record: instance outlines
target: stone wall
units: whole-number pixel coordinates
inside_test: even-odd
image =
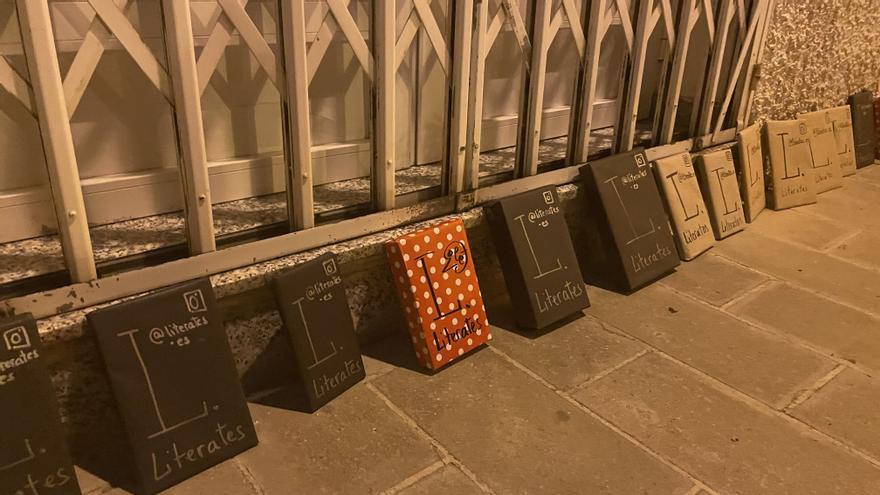
[[[778,0],[773,15],[771,28],[768,33],[760,80],[756,93],[752,118],[791,119],[798,113],[844,104],[847,95],[862,89],[876,90],[880,76],[880,0]]]

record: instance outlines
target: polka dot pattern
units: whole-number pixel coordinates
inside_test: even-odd
[[[386,244],[386,252],[398,291],[418,360],[424,367],[436,370],[487,342],[491,337],[465,228],[461,220],[457,218],[427,228],[406,234]]]

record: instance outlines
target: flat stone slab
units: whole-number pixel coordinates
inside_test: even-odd
[[[598,322],[582,316],[559,327],[544,331],[529,331],[507,330],[514,327],[510,319],[493,317],[494,331],[492,345],[510,356],[517,361],[560,389],[568,389],[576,386],[636,355],[643,350],[645,346],[607,331]]]
[[[676,272],[662,279],[663,284],[703,300],[716,306],[720,306],[767,280],[767,277],[719,257],[710,252],[694,260],[679,267]]]
[[[880,247],[880,235],[874,232],[860,232],[860,233],[844,241],[831,250],[834,255],[859,263],[865,266],[880,270],[880,256],[878,256],[878,247]]]
[[[827,350],[831,355],[872,369],[880,372],[880,320],[867,314],[800,289],[781,284],[767,288],[740,301],[728,308],[730,312],[741,315],[747,319],[779,330]]]
[[[263,404],[251,404],[251,411],[261,444],[237,457],[266,495],[298,493],[355,493],[376,492],[388,489],[439,460],[429,441],[421,437],[363,384],[359,384],[312,415],[289,408],[300,406],[286,392],[262,400]]]
[[[880,276],[875,272],[835,258],[791,244],[747,231],[740,235],[734,236],[716,246],[716,252],[760,271],[830,296],[840,301],[880,315]]]
[[[772,237],[786,240],[819,250],[825,250],[857,232],[857,228],[814,215],[802,212],[797,209],[793,209],[789,211],[774,211],[768,209],[760,215],[758,219],[747,227],[748,230]],[[822,195],[819,199],[820,203],[826,196]]]
[[[576,394],[577,399],[654,450],[665,456],[714,490],[724,493],[754,494],[779,493],[804,495],[873,494],[880,490],[880,469],[814,433],[805,426],[794,424],[762,407],[742,402],[699,379],[693,372],[653,353],[649,353],[590,385]]]
[[[432,376],[401,368],[374,380],[375,386],[476,475],[478,479],[497,493],[609,494],[626,493],[685,493],[693,483],[529,376],[489,349],[484,349]]]
[[[595,288],[591,293],[594,303],[591,315],[647,343],[757,399],[778,407],[788,404],[800,390],[806,388],[833,368],[834,362],[808,350],[790,344],[720,311],[677,294],[664,287],[650,286],[631,296],[625,296]]]
[[[880,382],[852,369],[845,369],[806,401],[792,410],[791,414],[803,420],[810,425],[867,453],[876,459],[880,458],[880,430],[878,426],[877,406],[880,402]]]
[[[399,492],[402,495],[431,495],[438,494],[471,495],[483,494],[484,492],[476,485],[460,470],[454,466],[447,465],[403,490]]]

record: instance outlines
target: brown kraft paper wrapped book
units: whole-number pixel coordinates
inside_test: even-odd
[[[0,320],[0,418],[5,426],[0,431],[0,493],[15,495],[43,494],[48,495],[77,495],[81,493],[65,439],[54,389],[35,322],[28,313],[10,319]]]
[[[854,175],[857,169],[856,164],[854,140],[852,130],[852,119],[849,105],[845,105],[828,109],[827,111],[831,120],[836,144],[836,148],[843,177]]]
[[[842,187],[842,174],[833,125],[832,117],[826,109],[799,115],[798,117],[806,122],[810,136],[810,146],[813,171],[816,182],[817,195],[837,188]]]
[[[874,107],[873,102],[874,98],[871,92],[866,90],[854,94],[849,97],[852,119],[852,126],[857,168],[861,168],[873,164],[876,144],[876,131],[874,121]]]
[[[874,108],[875,130],[875,160],[880,159],[880,137],[877,136],[876,133],[880,133],[880,97],[875,97],[874,102]]]
[[[203,279],[176,286],[90,313],[87,318],[94,331],[132,452],[140,486],[137,493],[157,493],[199,473],[256,445],[257,437],[210,281]]]
[[[638,149],[595,161],[581,167],[580,174],[584,185],[588,211],[585,220],[590,233],[587,237],[587,248],[580,259],[585,274],[592,283],[616,289],[632,290],[641,287],[674,270],[680,263],[656,183],[651,175],[650,166],[642,150]]]
[[[746,223],[735,171],[732,149],[726,149],[708,153],[698,156],[695,164],[700,181],[701,189],[709,211],[716,240],[720,240],[744,229]]]
[[[485,207],[492,232],[497,254],[500,262],[518,325],[525,328],[539,329],[577,313],[589,306],[587,292],[562,209],[559,204],[555,186],[551,185],[509,197]]]
[[[764,159],[761,140],[760,125],[755,124],[744,129],[737,134],[737,140],[735,148],[735,163],[743,204],[745,217],[748,223],[753,222],[764,209],[766,205],[764,170]]]
[[[806,123],[802,120],[797,120],[777,121],[769,120],[765,123],[764,136],[764,148],[766,155],[767,166],[765,170],[765,178],[767,182],[768,203],[771,208],[778,210],[817,202],[816,187],[810,153],[809,133]]]
[[[706,206],[703,199],[690,154],[686,152],[657,160],[654,164],[655,176],[664,197],[666,209],[671,219],[677,247],[681,258],[687,261],[693,259],[713,246],[715,242]]]

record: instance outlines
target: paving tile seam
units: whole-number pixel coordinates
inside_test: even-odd
[[[757,285],[736,295],[726,302],[719,306],[716,307],[725,312],[729,308],[737,304],[761,293],[780,284],[780,281],[768,279],[763,281]],[[663,284],[664,287],[670,287],[669,285]]]
[[[650,349],[642,349],[642,350],[612,366],[595,374],[582,383],[573,386],[566,389],[560,389],[563,393],[570,394],[577,392],[586,387],[590,384],[636,360],[651,351]]]
[[[846,301],[840,300],[833,296],[800,284],[798,282],[778,277],[750,267],[739,261],[719,253],[714,253],[715,255],[737,264],[754,272],[774,280],[832,302],[849,308],[870,316],[875,319],[880,320],[880,314],[874,312],[870,310],[852,304]],[[863,268],[848,261],[845,262],[857,268]]]
[[[854,456],[866,461],[876,468],[880,469],[880,461],[857,448],[820,430],[813,426],[739,390],[731,385],[689,364],[684,362],[665,352],[652,346],[646,342],[642,342],[653,349],[653,353],[692,372],[700,381],[726,396],[743,403],[760,413],[771,416],[775,416],[784,420],[797,429],[803,430],[827,441],[830,445],[838,447]],[[602,324],[622,332],[618,327],[602,322]]]
[[[842,364],[838,364],[838,365],[821,378],[820,378],[810,387],[801,391],[789,404],[782,408],[782,411],[788,414],[794,409],[808,400],[820,390],[832,381],[848,367]]]
[[[684,495],[698,495],[702,490],[703,489],[699,486],[695,485],[691,489],[687,491]]]
[[[858,231],[853,234],[839,238],[836,242],[830,243],[828,248],[818,249],[810,245],[790,240],[783,236],[779,236],[760,232],[754,234],[773,240],[779,241],[789,245],[801,248],[816,254],[821,254],[835,260],[849,264],[876,273],[880,273],[879,267],[841,256],[833,252],[835,248],[866,231],[864,229]]]
[[[396,485],[379,493],[382,495],[393,495],[413,486],[422,480],[432,475],[447,465],[441,460],[439,460],[400,482]]]
[[[437,452],[441,462],[453,465],[458,468],[483,492],[489,494],[496,495],[494,491],[486,484],[477,478],[475,473],[454,456],[441,442],[433,437],[412,418],[383,393],[373,383],[367,383],[364,386],[371,391],[412,430],[418,435],[429,442]]]
[[[781,242],[788,245],[804,249],[815,254],[821,254],[838,261],[852,265],[856,267],[868,270],[876,273],[880,273],[880,268],[860,263],[850,259],[839,256],[831,252],[836,246],[857,235],[867,231],[863,228],[850,236],[841,237],[839,241],[831,244],[831,246],[824,249],[818,249],[812,246],[791,240],[784,236],[780,236],[761,232],[753,232],[753,234],[764,238]],[[831,221],[837,222],[835,219]]]
[[[784,342],[807,350],[830,360],[837,364],[850,368],[869,377],[874,377],[877,373],[869,368],[865,368],[861,364],[852,362],[843,358],[836,356],[834,351],[823,347],[779,329],[775,327],[731,311],[725,307],[719,308],[693,294],[683,292],[661,283],[657,284],[675,293],[707,307],[716,309],[722,313],[743,323],[762,333],[772,336]],[[774,281],[773,286],[789,286],[801,289],[800,287],[780,281]],[[860,310],[860,312],[873,318],[873,316]],[[741,303],[748,298],[742,298]]]
[[[253,474],[241,458],[235,457],[232,461],[248,486],[254,495],[266,495],[266,492],[256,479]]]
[[[587,406],[581,403],[571,396],[551,383],[529,368],[494,346],[489,346],[490,350],[525,374],[562,398],[574,407],[600,422],[603,425],[664,465],[686,478],[697,486],[713,495],[718,495],[718,492],[710,488],[709,485],[679,466],[670,459],[655,451],[615,424]],[[635,362],[643,356],[655,351],[649,350],[635,359],[631,360],[628,364]]]
[[[865,366],[858,362],[854,362],[837,356],[835,351],[802,339],[777,328],[747,316],[737,315],[730,313],[730,315],[736,317],[758,329],[770,334],[776,335],[790,343],[796,344],[815,353],[819,354],[833,361],[837,364],[853,370],[865,376],[873,379],[878,376],[879,370],[874,370]]]
[[[712,249],[705,255],[711,255],[735,265],[741,268],[754,273],[760,275],[773,281],[781,281],[782,279],[778,277],[750,266],[736,259],[726,255],[720,252],[716,249]]]
[[[832,245],[825,252],[830,253],[836,249],[840,248],[843,244],[867,232],[865,229],[860,229],[850,235],[844,237],[837,242]]]
[[[752,329],[769,336],[784,343],[793,345],[830,360],[839,365],[851,367],[855,367],[854,364],[841,358],[834,356],[830,350],[819,347],[812,343],[771,326],[760,323],[718,307],[694,295],[680,291],[663,283],[662,287],[675,294],[708,308],[713,309],[744,324]],[[865,372],[859,369],[860,372]]]

